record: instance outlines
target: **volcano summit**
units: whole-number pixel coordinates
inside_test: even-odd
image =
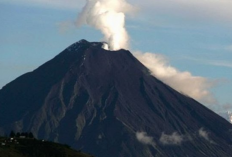
[[[69,144],[73,147],[90,153],[97,157],[148,157],[152,156],[173,157],[184,157],[188,156],[193,157],[199,157],[203,156],[210,157],[218,156],[229,157],[232,153],[232,125],[222,118],[193,99],[184,95],[179,93],[151,75],[148,69],[142,64],[128,51],[122,49],[117,51],[108,51],[102,48],[103,43],[97,42],[89,42],[85,40],[81,40],[66,49],[54,58],[41,66],[32,72],[26,73],[5,86],[0,91],[0,134],[8,133],[11,129],[16,132],[31,131],[38,138]]]

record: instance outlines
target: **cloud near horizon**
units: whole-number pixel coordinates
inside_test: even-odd
[[[156,145],[154,141],[153,142],[153,137],[148,136],[146,132],[136,132],[136,137],[138,141],[144,144],[155,146]]]
[[[209,132],[205,131],[204,128],[200,128],[198,131],[199,136],[203,138],[209,142],[213,144],[215,144],[215,142],[209,138]]]
[[[163,145],[180,145],[184,140],[185,142],[185,140],[184,136],[181,135],[176,132],[173,132],[171,135],[165,134],[163,131],[162,134],[159,140]]]

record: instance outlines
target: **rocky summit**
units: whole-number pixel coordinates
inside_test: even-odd
[[[16,132],[31,131],[38,139],[44,139],[71,145],[75,149],[82,150],[90,153],[97,157],[188,157],[230,157],[232,153],[232,125],[228,122],[204,106],[193,99],[176,91],[151,75],[148,69],[143,65],[127,50],[109,51],[102,48],[103,43],[99,42],[88,42],[85,39],[71,45],[58,55],[35,70],[19,77],[5,86],[0,91],[0,134],[4,135],[12,130]]]

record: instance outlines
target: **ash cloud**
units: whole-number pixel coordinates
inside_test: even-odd
[[[154,141],[153,142],[153,137],[148,136],[146,132],[136,132],[136,137],[138,141],[144,144],[155,146],[156,145]]]

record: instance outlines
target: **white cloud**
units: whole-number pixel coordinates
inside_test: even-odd
[[[228,23],[232,23],[232,1],[230,0],[174,0],[143,0],[145,1],[137,0],[127,0],[127,2],[136,6],[142,10],[141,12],[152,12],[152,16],[149,16],[149,19],[158,15],[166,15],[169,17],[174,17],[194,20],[219,21],[224,23],[220,24]],[[65,8],[74,9],[81,8],[85,5],[86,0],[44,0],[2,0],[3,2],[12,3],[16,3],[20,4],[24,3],[32,5],[40,5],[46,7],[54,7],[63,9]]]
[[[66,1],[62,0],[9,0],[11,1],[6,0],[2,0],[2,1],[7,3],[22,4],[37,6],[46,7],[62,9],[76,9],[74,10],[82,8],[84,6],[85,0],[64,0]]]
[[[146,132],[136,132],[136,137],[138,141],[144,144],[155,146],[156,145],[154,141],[153,142],[153,137],[148,136]]]
[[[66,33],[73,28],[75,28],[75,22],[71,21],[65,21],[57,23],[58,28],[60,33]]]
[[[213,66],[223,67],[232,68],[232,63],[230,61],[224,60],[213,60],[198,58],[185,57],[183,58],[191,61],[194,61],[202,64],[215,65]]]
[[[225,109],[227,111],[232,111],[232,103],[227,103],[222,105],[223,109]]]
[[[159,15],[165,15],[169,17],[173,17],[182,18],[189,20],[190,19],[195,21],[196,20],[201,20],[214,21],[221,22],[232,23],[232,1],[230,0],[177,0],[148,0],[144,1],[134,0],[127,0],[130,2],[135,5],[139,6],[143,9],[144,13],[148,11],[153,13],[153,17]]]
[[[200,128],[198,132],[199,136],[203,138],[211,143],[216,143],[209,138],[209,133],[202,128]]]
[[[213,82],[203,77],[197,76],[193,76],[190,72],[184,71],[186,72],[182,72],[175,68],[171,66],[167,63],[167,58],[166,60],[164,56],[158,54],[148,53],[137,53],[139,52],[135,53],[135,57],[141,62],[148,68],[149,68],[152,74],[153,75],[167,84],[178,91],[183,93],[191,97],[204,103],[212,104],[216,101],[209,91],[209,89],[213,86]]]
[[[216,61],[209,61],[208,63],[212,65],[223,67],[232,68],[232,63],[230,62],[218,60]]]
[[[228,45],[230,46],[226,46],[225,49],[226,50],[232,52],[232,45]]]
[[[175,132],[170,135],[163,133],[162,134],[159,140],[160,140],[161,143],[165,145],[180,145],[184,140],[185,142],[185,137],[181,135],[180,135],[176,132]]]

